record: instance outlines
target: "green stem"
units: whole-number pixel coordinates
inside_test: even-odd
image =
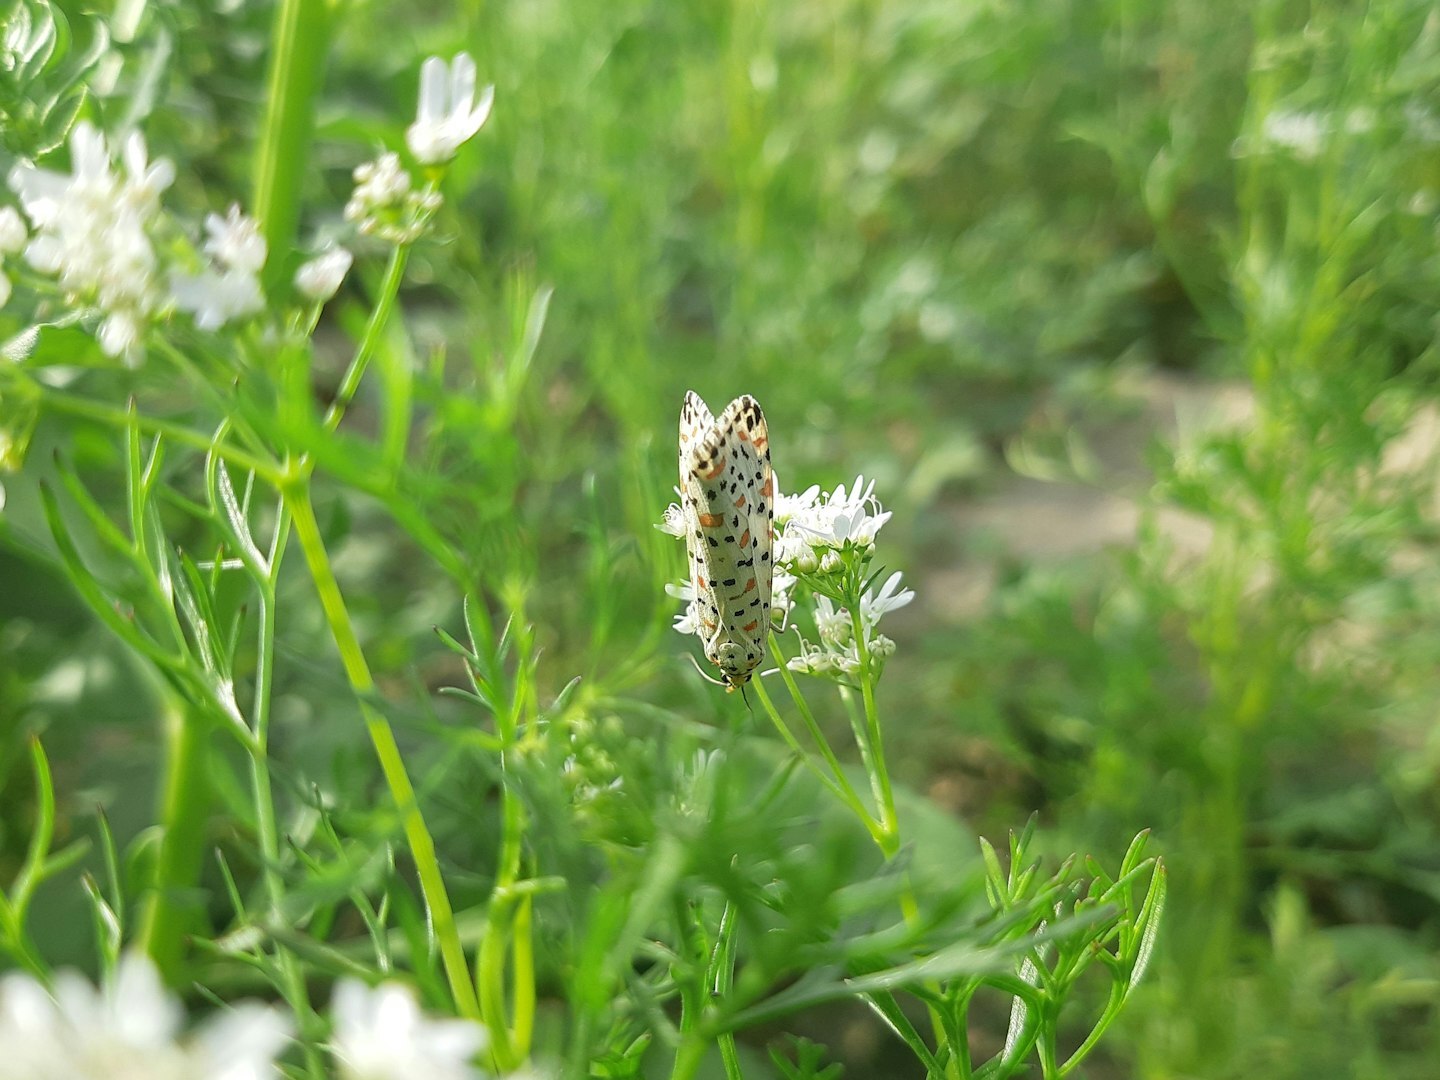
[[[205,828],[210,791],[206,778],[208,751],[204,718],[188,714],[169,692],[164,692],[163,719],[166,748],[166,769],[160,814],[163,830],[149,904],[142,918],[140,939],[145,950],[171,986],[182,982],[182,961],[186,937],[200,929],[205,910],[197,892],[206,846]]]
[[[306,483],[298,478],[281,487],[285,503],[294,520],[297,537],[313,579],[348,680],[355,695],[385,779],[400,816],[458,1015],[467,1019],[482,1020],[481,1014],[435,849],[391,727],[375,703],[377,697],[375,684],[329,561]]]
[[[330,0],[280,0],[274,18],[266,112],[257,147],[253,213],[260,223],[269,254],[264,271],[266,289],[273,294],[287,285],[298,228],[301,183],[309,161],[315,100],[321,86],[331,34]]]
[[[784,680],[821,755],[829,766],[833,776],[823,771],[801,745],[778,712],[760,680],[753,680],[753,685],[764,709],[784,741],[825,788],[844,803],[860,820],[878,843],[875,821],[845,776],[842,768],[799,693],[798,689],[772,636],[770,646]]]
[[[43,394],[46,405],[57,411],[118,427],[124,427],[133,424],[146,433],[162,435],[175,442],[205,452],[213,451],[228,463],[240,469],[254,472],[257,477],[277,487],[282,479],[278,465],[260,459],[228,444],[215,444],[212,435],[196,431],[183,425],[130,413],[126,409],[65,394],[46,390]]]
[[[892,787],[885,761],[882,732],[874,695],[874,678],[873,659],[864,636],[864,627],[859,612],[860,604],[851,604],[851,620],[860,662],[860,681],[865,717],[865,738],[862,742],[862,759],[867,769],[880,814],[880,836],[877,840],[886,859],[892,858],[899,850],[899,831]]]
[[[408,259],[409,245],[400,245],[392,251],[378,296],[357,349],[343,377],[333,402],[327,411],[323,421],[324,430],[335,431],[358,388],[370,360],[374,354],[396,303]]]
[[[677,1050],[670,1080],[690,1080],[697,1074],[706,1054],[709,1044],[708,1040],[697,1034],[692,1034],[685,1037]]]
[[[284,883],[278,869],[279,839],[268,760],[268,735],[271,715],[276,629],[276,585],[291,526],[290,515],[282,503],[279,509],[266,577],[256,576],[259,593],[259,619],[253,714],[255,750],[251,757],[251,780],[256,813],[257,839],[261,856],[261,876],[269,906],[267,918],[279,918],[285,894]],[[285,999],[303,1026],[314,1017],[302,968],[294,954],[285,946],[276,946],[276,960]],[[314,1080],[324,1077],[324,1060],[313,1040],[304,1039],[301,1046],[307,1076]]]
[[[506,962],[518,922],[513,916],[517,898],[513,888],[519,877],[522,851],[523,808],[506,773],[508,751],[501,751],[502,840],[497,877],[477,962],[480,1011],[491,1037],[490,1051],[498,1069],[503,1072],[515,1069],[523,1059],[525,1048],[517,1050],[508,1019],[505,986]],[[520,974],[517,969],[517,986],[522,981],[533,984],[533,973]]]

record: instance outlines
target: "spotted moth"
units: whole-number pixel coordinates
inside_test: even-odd
[[[759,404],[749,394],[734,399],[716,421],[703,400],[692,391],[686,394],[679,420],[679,484],[691,582],[695,592],[694,613],[706,658],[719,668],[723,682],[731,692],[748,681],[764,655],[771,619],[774,492],[766,423]]]

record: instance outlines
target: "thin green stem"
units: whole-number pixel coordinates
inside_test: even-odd
[[[334,400],[327,411],[323,421],[324,430],[334,431],[339,425],[360,384],[369,362],[378,347],[382,335],[395,306],[410,250],[408,245],[399,245],[392,250],[378,296],[357,349],[342,379]]]
[[[808,731],[833,775],[827,775],[801,745],[772,702],[761,680],[753,680],[753,685],[764,709],[784,741],[826,789],[841,801],[858,817],[878,843],[875,821],[845,776],[843,770],[800,693],[772,636],[770,644],[772,655],[777,661],[781,675],[797,705]]]
[[[860,662],[860,683],[865,715],[866,737],[862,743],[862,759],[867,769],[878,806],[881,832],[880,846],[887,859],[892,857],[899,851],[899,829],[892,787],[885,761],[880,721],[874,695],[874,678],[873,659],[865,639],[864,628],[859,612],[860,604],[850,604],[852,626]]]
[[[293,518],[298,540],[310,571],[349,682],[360,709],[387,784],[399,812],[457,1012],[464,1018],[480,1021],[482,1017],[431,834],[428,830],[390,724],[376,706],[376,687],[329,560],[307,487],[302,479],[294,479],[281,487],[285,503]]]
[[[281,503],[268,562],[268,575],[255,577],[259,594],[253,730],[255,749],[251,756],[251,784],[255,804],[257,840],[261,856],[261,877],[269,906],[268,917],[278,918],[285,895],[284,883],[279,871],[279,837],[268,760],[268,734],[270,726],[276,632],[276,585],[291,526],[290,512]],[[276,947],[276,960],[285,999],[302,1023],[314,1017],[302,967],[291,951],[282,945]],[[302,1044],[305,1072],[313,1080],[324,1077],[324,1059],[312,1040],[306,1039]]]
[[[177,443],[206,452],[212,451],[237,468],[254,472],[260,478],[278,487],[282,477],[278,464],[261,459],[228,444],[216,444],[211,434],[199,432],[180,424],[130,413],[126,409],[62,393],[41,389],[46,405],[57,411],[119,427],[133,424],[146,433],[162,435]]]

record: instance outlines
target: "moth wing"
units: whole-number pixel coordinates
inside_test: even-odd
[[[710,583],[710,552],[700,515],[707,512],[704,508],[704,489],[699,478],[702,447],[715,430],[714,418],[705,402],[693,391],[686,392],[679,418],[678,459],[679,485],[690,581],[695,591],[695,610],[699,625],[699,635],[708,648],[718,629],[719,612]]]
[[[727,638],[745,646],[756,667],[763,656],[769,627],[773,577],[773,482],[768,444],[768,427],[758,402],[747,394],[733,400],[714,424],[713,436],[705,441],[698,456],[706,461],[724,457],[727,465],[718,485],[707,485],[702,493],[709,500],[708,513],[724,518],[720,545],[715,554],[726,551],[725,567],[711,566],[717,579],[713,584]]]

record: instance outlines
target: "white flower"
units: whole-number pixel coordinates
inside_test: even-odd
[[[464,51],[455,56],[448,68],[439,56],[431,56],[424,61],[421,71],[417,116],[406,132],[407,144],[417,160],[426,165],[440,164],[453,158],[459,147],[475,135],[487,120],[493,104],[494,86],[487,86],[476,99],[476,69],[473,59]]]
[[[794,601],[789,592],[797,581],[795,577],[777,568],[773,574],[771,607],[772,619],[778,618],[783,622],[788,616],[793,607]]]
[[[914,599],[915,593],[911,589],[898,590],[902,575],[898,570],[888,578],[877,596],[868,589],[861,597],[861,619],[868,641],[871,632],[883,614],[907,605]]]
[[[673,629],[683,634],[690,635],[698,634],[700,629],[697,605],[697,595],[693,583],[686,582],[667,584],[664,589],[668,595],[684,603],[685,607],[682,613],[674,617]]]
[[[667,506],[661,523],[655,527],[659,530],[670,535],[684,538],[686,531],[683,510],[678,504],[672,503]]]
[[[215,262],[226,269],[256,274],[263,268],[266,258],[266,245],[255,220],[242,213],[237,205],[232,205],[224,218],[212,213],[206,216],[205,227],[207,238],[202,248]]]
[[[401,167],[398,155],[386,152],[374,161],[363,163],[354,170],[355,188],[344,210],[345,218],[356,223],[361,233],[378,236],[395,244],[411,243],[420,236],[429,218],[441,204],[440,194],[432,189],[413,190],[410,174]]]
[[[106,317],[100,324],[97,336],[103,350],[110,356],[129,355],[138,344],[141,328],[136,318],[129,313],[117,312]]]
[[[150,215],[158,210],[161,194],[174,182],[175,168],[172,162],[162,157],[149,164],[146,144],[141,134],[132,131],[126,138],[122,147],[121,155],[129,181],[122,187],[122,198],[139,213]]]
[[[860,664],[853,642],[843,649],[829,649],[800,639],[800,655],[787,661],[786,667],[794,671],[817,675],[852,675],[859,670]]]
[[[836,608],[828,597],[818,594],[815,598],[815,607],[814,616],[817,629],[823,642],[844,647],[851,638],[853,629],[849,612],[844,608]]]
[[[55,276],[74,302],[96,306],[105,317],[99,334],[102,347],[113,356],[125,352],[132,360],[145,323],[161,308],[164,298],[155,282],[157,258],[150,236],[160,217],[159,195],[173,181],[174,167],[166,160],[148,163],[143,139],[136,132],[122,145],[123,173],[116,173],[104,136],[90,123],[82,122],[70,133],[71,173],[67,175],[22,164],[10,171],[9,182],[36,231],[26,247],[25,258],[39,272]]]
[[[0,254],[9,255],[14,254],[23,249],[28,238],[28,230],[22,217],[14,207],[6,206],[0,209]]]
[[[411,989],[399,983],[387,983],[373,989],[356,980],[346,979],[337,984],[331,1009],[334,1026],[332,1049],[344,1080],[478,1080],[483,1074],[469,1063],[486,1043],[484,1028],[465,1020],[429,1020],[421,1012]]]
[[[1267,114],[1263,120],[1260,135],[1261,141],[1271,146],[1292,151],[1300,159],[1312,159],[1320,153],[1330,128],[1329,120],[1322,113],[1287,110],[1277,110]]]
[[[353,263],[353,255],[345,248],[331,243],[317,256],[301,265],[296,272],[294,280],[297,290],[308,299],[317,302],[324,302],[334,296]]]
[[[252,272],[238,269],[215,270],[209,269],[193,275],[173,273],[170,283],[171,298],[178,309],[191,313],[199,330],[213,331],[238,318],[259,312],[264,306],[264,297],[257,278]]]
[[[795,495],[787,495],[781,490],[778,477],[772,472],[775,476],[774,488],[779,494],[775,497],[774,518],[777,526],[783,526],[798,515],[802,515],[812,510],[820,491],[819,485],[812,485],[803,492]]]
[[[892,515],[882,510],[874,495],[874,480],[866,484],[863,476],[858,476],[849,490],[842,484],[830,493],[818,497],[814,488],[788,500],[780,500],[789,518],[780,538],[777,562],[792,563],[802,559],[806,552],[818,548],[839,548],[848,545],[867,546],[874,543],[876,535]]]
[[[62,972],[56,977],[53,997],[28,975],[10,974],[0,981],[0,1080],[269,1080],[280,1077],[273,1061],[289,1039],[292,1024],[273,1008],[245,1003],[212,1018],[188,1038],[180,1037],[186,1015],[179,1002],[167,994],[151,962],[140,954],[129,954],[121,962],[113,983],[99,991],[77,972]]]

